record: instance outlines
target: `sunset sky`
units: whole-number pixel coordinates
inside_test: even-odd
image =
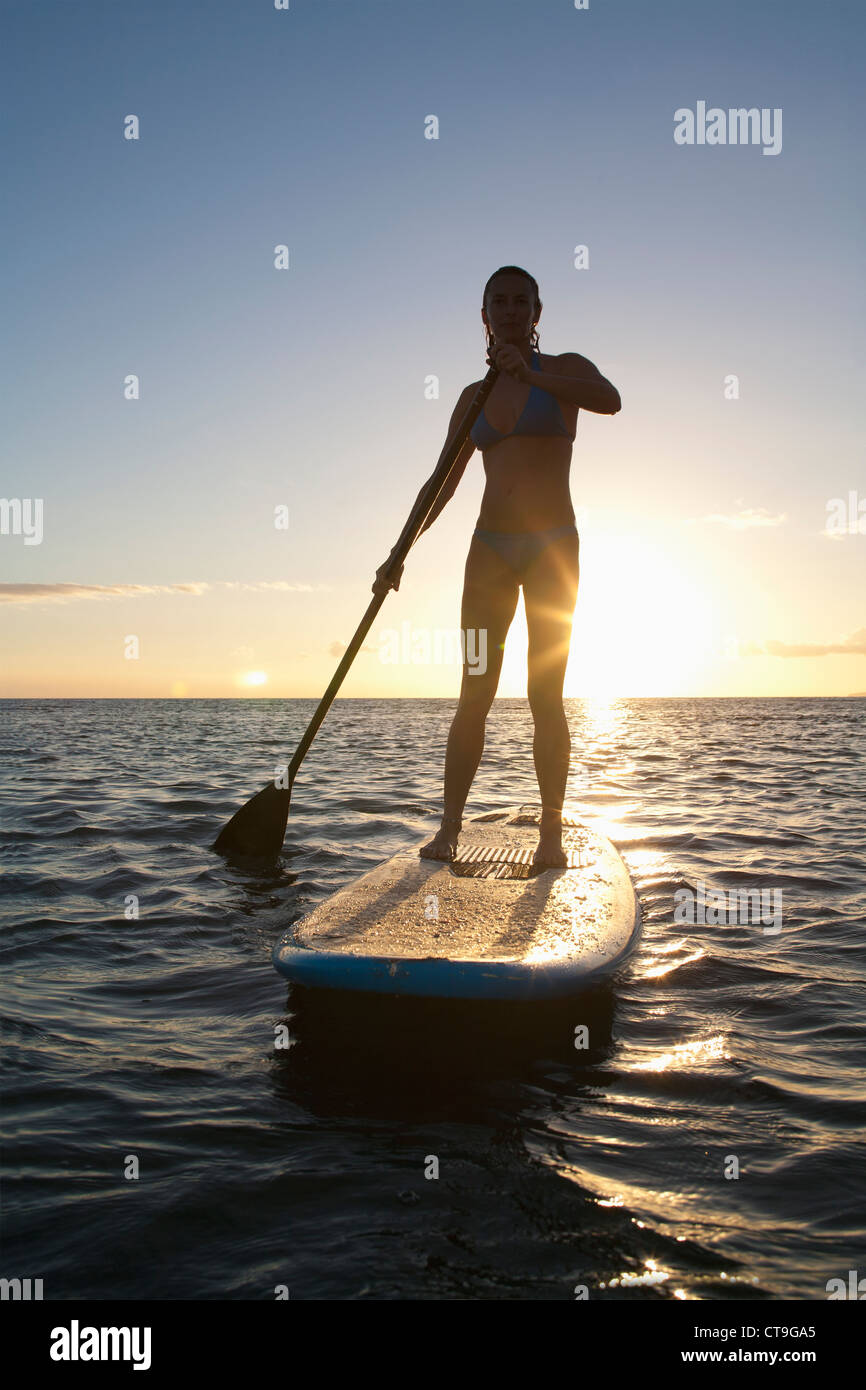
[[[565,695],[842,695],[866,691],[866,475],[859,418],[864,363],[861,4],[604,2],[390,4],[193,4],[25,6],[7,22],[3,374],[6,400],[3,498],[42,501],[41,539],[32,545],[7,506],[0,543],[1,696],[321,696],[370,599],[370,585],[436,462],[459,391],[486,371],[480,300],[486,278],[502,263],[524,265],[541,284],[541,350],[582,352],[619,388],[624,408],[613,418],[580,413],[570,484],[581,537],[581,581]],[[409,555],[400,592],[389,596],[340,693],[351,696],[457,696],[459,666],[422,657],[435,632],[456,632],[465,558],[483,490],[482,458],[475,453],[454,499]],[[675,111],[707,107],[782,110],[783,148],[674,143]],[[521,603],[508,639],[499,695],[526,694],[526,635]],[[400,635],[401,660],[383,661],[388,630]],[[140,378],[140,400],[124,399],[129,375]],[[140,139],[123,138],[128,115],[140,120]],[[278,245],[289,246],[289,269],[274,268]],[[578,245],[589,247],[589,269],[574,268]],[[288,529],[274,527],[277,507],[288,507]],[[439,378],[439,399],[424,397],[428,378]]]

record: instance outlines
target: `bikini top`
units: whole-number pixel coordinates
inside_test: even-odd
[[[524,408],[512,431],[507,434],[502,434],[490,426],[483,409],[471,430],[471,437],[475,445],[483,451],[511,435],[544,436],[564,436],[573,440],[576,433],[567,429],[559,403],[552,394],[533,384]],[[532,351],[532,366],[534,370],[541,370],[539,353]]]

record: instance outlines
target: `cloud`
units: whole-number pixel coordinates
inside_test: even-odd
[[[193,583],[169,585],[88,585],[69,583],[41,584],[34,583],[0,584],[0,602],[64,602],[86,599],[107,599],[148,597],[159,594],[176,593],[199,595],[211,586],[205,583]]]
[[[770,640],[762,644],[749,643],[741,645],[740,650],[741,655],[754,656],[766,655],[785,658],[792,657],[820,657],[839,654],[850,655],[866,655],[866,628],[858,630],[840,642],[823,644],[796,643],[791,644]]]
[[[291,584],[286,581],[260,581],[252,583],[233,581],[221,581],[217,587],[223,587],[238,590],[250,591],[271,590],[286,592],[311,592],[316,588],[328,588],[331,586],[315,586],[304,584]]]
[[[261,581],[253,583],[226,581],[211,582],[194,582],[159,585],[124,584],[118,585],[89,585],[70,583],[38,584],[34,583],[14,583],[0,584],[0,603],[42,603],[49,602],[64,603],[81,600],[126,599],[178,594],[197,597],[207,592],[222,589],[252,591],[275,590],[281,592],[312,592],[314,587],[325,588],[330,586],[293,585],[285,581]]]
[[[689,519],[692,524],[696,522],[707,522],[721,524],[737,530],[742,530],[760,527],[776,527],[781,525],[788,519],[786,514],[772,514],[761,508],[756,509],[746,509],[730,515],[722,514],[710,514],[700,518],[693,518]]]
[[[859,522],[859,527],[865,529],[859,529],[852,526],[847,527],[829,526],[816,533],[824,538],[833,541],[841,541],[851,536],[861,537],[866,535],[866,527],[864,527],[865,518]]]

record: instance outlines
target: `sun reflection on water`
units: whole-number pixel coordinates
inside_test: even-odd
[[[690,1068],[714,1062],[729,1060],[730,1055],[725,1048],[725,1039],[723,1034],[717,1034],[710,1037],[679,1044],[667,1051],[648,1059],[634,1064],[634,1070],[645,1070],[657,1072]]]

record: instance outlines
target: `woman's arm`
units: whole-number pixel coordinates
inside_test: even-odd
[[[468,437],[455,462],[444,488],[440,493],[418,535],[431,526],[433,522],[453,495],[475,448],[472,438]],[[413,510],[421,498],[455,437],[460,423],[481,383],[477,381],[464,389],[452,414],[445,443],[432,473],[422,486],[413,504]],[[395,545],[386,560],[376,573],[376,579],[372,587],[374,593],[387,592],[388,588],[399,589],[403,566],[390,582],[385,578],[384,573],[396,548]]]
[[[574,353],[563,353],[556,358],[557,365],[562,367],[562,372],[541,372],[530,370],[525,379],[529,382],[565,401],[594,413],[613,415],[621,409],[621,399],[618,391],[599,371],[595,364],[581,355]]]
[[[475,443],[468,436],[445,485],[420,531],[419,536],[433,523],[453,495],[471,457],[475,450]],[[464,389],[451,416],[446,441],[433,472],[435,472],[453,441],[460,423],[481,383],[477,381]],[[427,485],[426,482],[418,495],[419,499]]]

